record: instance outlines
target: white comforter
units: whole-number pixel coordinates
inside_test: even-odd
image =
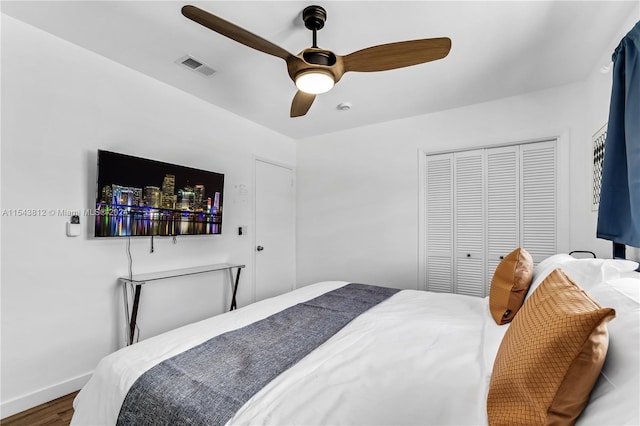
[[[443,293],[404,290],[361,315],[325,343],[265,387],[246,403],[228,424],[440,424],[473,425],[486,424],[486,394],[494,357],[507,326],[497,326],[489,314],[487,299]],[[115,425],[122,402],[129,388],[143,372],[162,361],[222,333],[244,326],[295,304],[342,286],[347,282],[322,282],[166,333],[125,348],[106,357],[100,362],[93,376],[74,401],[75,412],[72,425]]]

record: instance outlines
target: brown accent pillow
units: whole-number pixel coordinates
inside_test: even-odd
[[[487,399],[487,412],[490,425],[514,425],[521,424],[534,425],[573,424],[584,408],[604,362],[608,346],[608,335],[606,324],[616,316],[612,308],[602,308],[561,270],[557,268],[546,278],[525,303],[505,334],[496,356]]]
[[[524,248],[517,248],[501,260],[495,272],[491,282],[489,297],[489,306],[491,314],[497,324],[501,325],[510,322],[520,308],[524,300],[532,280],[533,272],[533,261],[531,256]]]

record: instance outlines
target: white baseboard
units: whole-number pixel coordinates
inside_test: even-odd
[[[82,388],[88,381],[92,374],[91,372],[85,374],[54,385],[2,402],[0,406],[0,418],[5,418],[69,394]]]

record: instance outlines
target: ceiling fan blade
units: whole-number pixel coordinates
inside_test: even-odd
[[[247,46],[263,52],[286,60],[294,55],[282,48],[265,39],[246,30],[232,23],[192,5],[187,5],[182,8],[182,14],[186,17],[220,34]]]
[[[344,64],[345,71],[354,71],[365,72],[382,71],[405,67],[419,64],[443,58],[447,56],[451,47],[451,41],[448,37],[439,38],[423,39],[391,43],[371,47],[357,51],[342,57]]]
[[[308,111],[316,98],[316,94],[311,94],[298,90],[292,102],[290,114],[290,117],[295,117],[304,116]]]

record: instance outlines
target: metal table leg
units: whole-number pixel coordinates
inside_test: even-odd
[[[122,287],[123,291],[124,311],[125,319],[125,345],[129,345],[132,340],[132,337],[130,333],[130,320],[129,303],[128,296],[127,281],[121,280]]]
[[[135,287],[135,291],[133,305],[130,322],[129,323],[129,344],[132,344],[134,339],[137,320],[137,316],[139,304],[141,289],[141,284],[137,284]]]
[[[230,310],[238,309],[237,308],[236,298],[238,286],[241,269],[242,268],[237,268],[236,276],[235,281],[231,303]]]

